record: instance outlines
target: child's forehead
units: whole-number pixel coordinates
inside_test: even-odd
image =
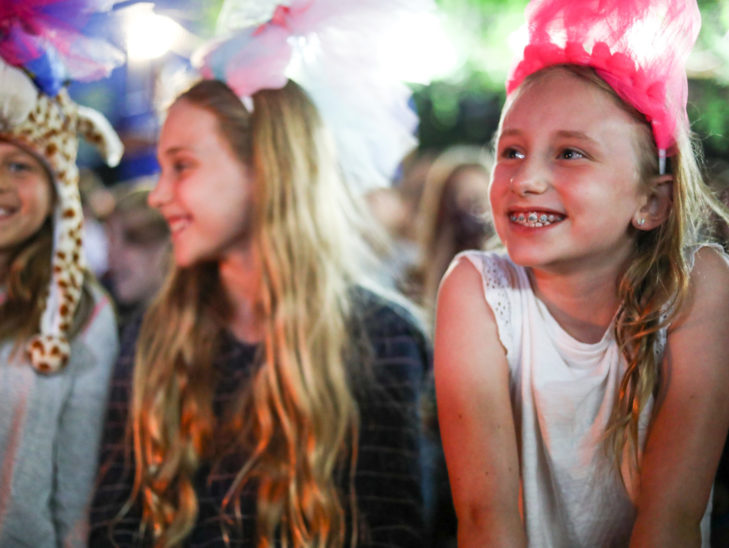
[[[582,76],[560,67],[553,67],[534,74],[525,80],[509,97],[505,105],[506,110],[518,102],[531,101],[544,108],[549,108],[549,102],[563,102],[567,97],[571,100],[593,101],[609,97],[608,93],[593,82]]]
[[[498,146],[522,146],[533,152],[538,151],[547,152],[566,145],[577,147],[587,152],[594,158],[620,157],[633,158],[636,147],[642,149],[643,142],[652,138],[647,124],[635,118],[625,110],[607,93],[588,82],[580,83],[576,78],[566,86],[558,87],[535,86],[514,97],[513,103],[508,105],[497,135]],[[583,93],[588,93],[586,101]],[[596,96],[590,98],[590,92]]]
[[[580,130],[596,125],[602,125],[613,120],[631,125],[636,121],[619,105],[619,100],[595,83],[564,70],[553,70],[532,79],[527,80],[508,97],[502,115],[501,132],[521,127],[539,128],[541,125],[558,126],[565,130]]]

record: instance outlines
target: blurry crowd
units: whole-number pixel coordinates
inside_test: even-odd
[[[89,266],[112,296],[116,306],[120,331],[124,329],[129,320],[141,314],[159,290],[169,269],[168,265],[170,249],[169,228],[163,216],[148,204],[148,195],[155,182],[154,178],[142,178],[109,186],[104,185],[100,178],[90,171],[86,171],[82,176],[80,187],[85,217],[84,232],[84,248]]]

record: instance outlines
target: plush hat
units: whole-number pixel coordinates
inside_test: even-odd
[[[53,29],[33,24],[40,18],[44,24],[48,21],[40,7],[48,8],[54,2],[3,0],[3,21],[0,29],[0,140],[13,142],[36,156],[46,167],[51,175],[56,194],[55,209],[53,213],[53,244],[50,286],[46,296],[38,333],[28,344],[31,363],[40,373],[54,373],[67,363],[70,353],[69,332],[81,295],[85,264],[82,251],[82,211],[78,186],[78,170],[76,164],[79,135],[98,147],[109,164],[114,165],[120,160],[123,149],[121,142],[109,123],[99,112],[74,104],[63,85],[67,78],[80,74],[73,67],[83,67],[84,76],[103,75],[98,59],[91,63],[79,63],[83,49],[63,49],[73,55],[73,63],[64,62],[55,45],[42,34]],[[93,2],[75,2],[72,8],[90,14]],[[33,65],[38,68],[39,58],[49,70],[40,70],[31,76],[26,67]],[[72,40],[70,29],[64,27],[64,33],[49,33],[54,36],[62,34],[65,41]],[[112,66],[106,59],[108,70]],[[92,55],[98,57],[98,49]]]

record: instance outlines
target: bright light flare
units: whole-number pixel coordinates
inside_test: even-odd
[[[462,64],[462,59],[452,42],[444,30],[440,20],[434,13],[423,13],[410,16],[398,26],[401,30],[386,46],[388,53],[386,60],[388,66],[384,67],[385,71],[390,71],[406,82],[426,84],[433,80],[447,76],[454,72]]]
[[[162,56],[173,48],[175,44],[183,38],[184,30],[170,18],[153,13],[153,3],[141,3],[129,7],[126,14],[125,29],[127,52],[129,62],[140,62],[153,60]]]

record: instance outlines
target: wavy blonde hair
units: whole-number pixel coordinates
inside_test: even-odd
[[[636,470],[639,465],[639,418],[649,399],[657,392],[660,382],[660,361],[657,351],[659,332],[675,319],[688,295],[692,258],[687,251],[693,246],[709,241],[712,235],[711,212],[715,213],[725,222],[729,222],[729,212],[704,181],[699,164],[700,151],[688,128],[680,120],[676,132],[676,154],[669,159],[672,176],[672,206],[667,219],[658,227],[649,231],[635,230],[635,249],[616,287],[621,304],[616,318],[615,329],[616,340],[626,360],[627,365],[605,433],[605,447],[619,470],[627,451],[630,469]],[[573,65],[559,65],[546,68],[527,77],[521,87],[532,84],[554,70],[565,70],[603,90],[625,111],[641,124],[636,139],[639,179],[646,187],[652,178],[658,175],[658,153],[651,128],[644,115],[623,100],[592,68]]]
[[[352,477],[356,458],[359,416],[345,364],[352,284],[358,281],[362,261],[371,254],[358,234],[360,210],[342,181],[316,109],[301,88],[291,81],[280,90],[263,90],[253,94],[254,111],[249,114],[232,91],[220,81],[200,81],[177,99],[209,110],[217,119],[221,133],[243,163],[252,166],[255,176],[252,247],[261,258],[260,316],[264,332],[254,373],[239,389],[241,394],[220,425],[211,407],[215,388],[212,364],[231,313],[214,263],[174,270],[144,319],[137,348],[130,419],[136,465],[132,499],[141,502],[144,528],[153,532],[156,546],[178,545],[194,528],[198,507],[192,479],[202,460],[216,457],[210,450],[214,430],[221,428],[234,439],[232,446],[246,457],[220,511],[233,514],[240,525],[240,497],[243,487],[251,483],[257,490],[257,546],[272,546],[276,537],[286,546],[343,546],[346,534],[346,508],[355,513]],[[350,497],[344,497],[334,480],[341,469],[349,472]]]

